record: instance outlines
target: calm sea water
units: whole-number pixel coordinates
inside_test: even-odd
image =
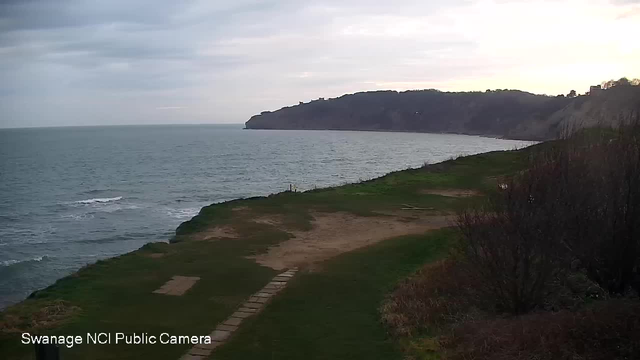
[[[0,130],[0,308],[19,301],[35,290],[44,287],[88,263],[134,250],[149,242],[168,241],[179,224],[195,215],[204,205],[237,198],[268,194],[285,190],[291,182],[303,190],[372,178],[396,170],[444,160],[453,156],[528,146],[528,142],[455,135],[369,132],[243,130],[241,125],[193,125],[189,126],[148,126],[16,129]]]

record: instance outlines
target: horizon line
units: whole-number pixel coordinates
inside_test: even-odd
[[[83,125],[64,125],[42,126],[33,126],[11,127],[4,127],[0,126],[0,130],[9,130],[32,129],[37,129],[60,128],[83,128],[106,127],[132,127],[155,126],[187,126],[210,125],[217,126],[224,125],[234,126],[233,125],[243,126],[246,124],[243,122],[239,123],[167,123],[145,124],[105,124]]]

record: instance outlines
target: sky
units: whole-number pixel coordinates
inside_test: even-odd
[[[0,0],[0,127],[192,123],[243,123],[256,113],[316,99],[336,97],[348,93],[381,89],[402,90],[436,88],[447,92],[510,88],[551,95],[566,94],[572,89],[584,94],[590,85],[624,76],[640,78],[640,0],[524,0],[432,0],[428,1],[350,0],[305,1],[301,0]]]

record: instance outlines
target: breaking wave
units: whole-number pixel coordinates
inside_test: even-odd
[[[85,200],[75,201],[75,203],[80,204],[85,204],[104,203],[122,200],[123,196],[117,196],[119,197],[107,198],[96,198]]]
[[[0,261],[1,266],[9,266],[22,263],[31,262],[39,262],[48,257],[44,254],[43,256],[35,257],[30,259],[18,260],[14,260],[12,259],[8,260]]]
[[[189,219],[195,216],[199,213],[200,209],[201,208],[190,208],[176,209],[170,208],[166,210],[166,212],[168,216],[176,219]]]

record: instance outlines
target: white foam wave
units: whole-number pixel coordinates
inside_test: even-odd
[[[13,259],[1,261],[0,264],[3,266],[9,266],[20,263],[29,262],[36,261],[34,262],[39,262],[48,257],[44,254],[43,256],[35,257],[30,259],[18,260],[13,260]]]
[[[122,200],[123,196],[117,196],[119,197],[107,198],[96,198],[84,200],[77,201],[74,203],[81,204],[85,204],[104,203]]]
[[[184,208],[182,209],[167,209],[167,215],[171,216],[169,217],[180,219],[191,218],[198,214],[200,210],[199,208]]]

